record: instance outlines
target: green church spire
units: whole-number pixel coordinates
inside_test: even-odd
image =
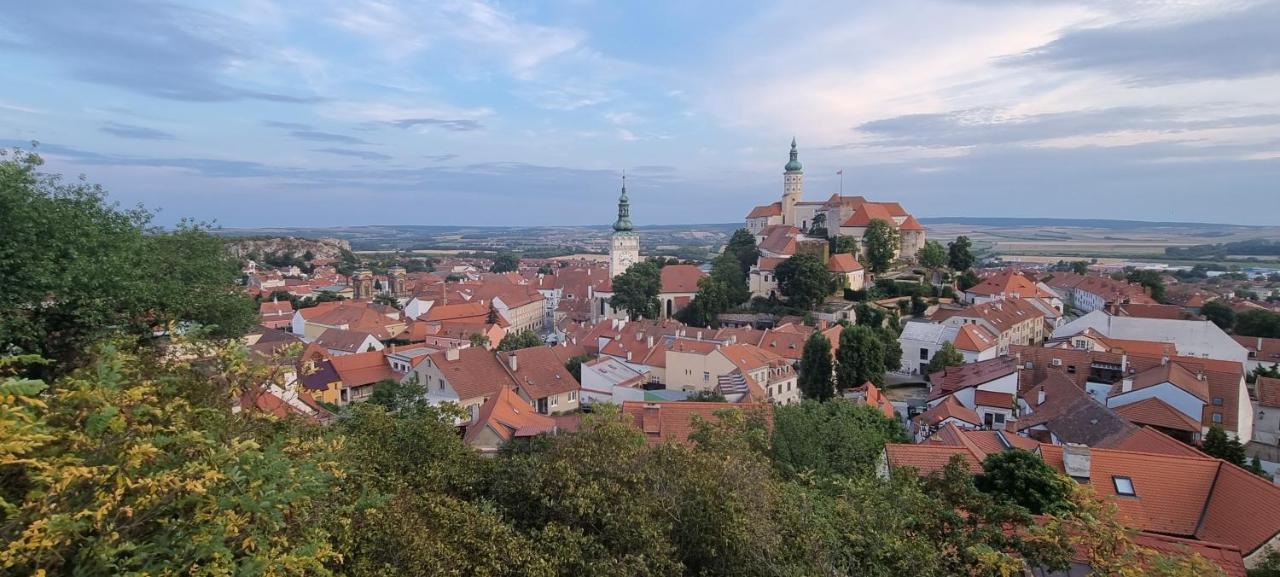
[[[618,204],[618,216],[617,220],[613,225],[613,230],[617,232],[628,232],[634,230],[629,217],[629,199],[626,192],[625,173],[624,171],[622,178],[623,179],[621,193]]]
[[[794,137],[792,139],[790,151],[790,160],[785,166],[785,172],[798,172],[802,171],[802,166],[798,159],[797,143]]]

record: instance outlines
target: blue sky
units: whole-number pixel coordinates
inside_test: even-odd
[[[606,224],[611,221],[620,173],[626,169],[637,224],[730,222],[779,195],[790,137],[799,140],[809,198],[825,197],[838,189],[837,169],[845,169],[844,192],[900,202],[918,216],[1043,216],[1275,224],[1280,191],[1280,2],[1217,0],[738,2],[616,2],[494,3],[466,0],[152,2],[148,0],[14,2],[0,19],[0,145],[39,143],[50,170],[87,175],[123,204],[160,209],[160,224],[189,216],[230,226],[298,226],[374,224]]]

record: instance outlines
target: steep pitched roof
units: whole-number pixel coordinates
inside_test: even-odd
[[[1179,363],[1172,362],[1137,373],[1132,379],[1132,390],[1139,390],[1167,382],[1195,396],[1206,404],[1209,400],[1209,391],[1208,384],[1194,373],[1188,370]],[[1110,396],[1121,394],[1122,386],[1118,383],[1113,389]]]
[[[1151,427],[1142,426],[1126,436],[1116,438],[1105,443],[1098,445],[1099,448],[1108,448],[1128,451],[1198,457],[1205,455],[1193,447],[1175,439]]]
[[[1135,424],[1153,426],[1169,429],[1197,433],[1201,431],[1201,423],[1197,420],[1176,409],[1157,397],[1152,397],[1132,403],[1112,408],[1117,414]]]
[[[352,353],[361,352],[360,347],[373,335],[368,332],[330,328],[324,331],[315,339],[315,343],[327,349]]]
[[[510,370],[510,359],[513,355],[516,359],[516,370],[509,372],[519,388],[532,400],[580,389],[580,385],[565,366],[565,362],[552,347],[546,345],[522,349],[515,351],[498,353],[499,361]]]
[[[846,273],[858,271],[863,269],[862,265],[856,260],[852,254],[844,253],[839,253],[830,256],[827,265],[828,271],[836,273]]]
[[[748,219],[757,218],[764,218],[774,216],[780,216],[782,212],[781,202],[775,202],[771,204],[756,206],[747,216]]]
[[[950,417],[974,426],[980,426],[982,421],[975,411],[964,406],[953,396],[948,396],[939,403],[915,418],[926,425],[935,426],[945,421]]]
[[[982,466],[980,461],[968,448],[961,446],[926,444],[911,445],[891,443],[885,446],[888,464],[892,468],[914,468],[922,475],[941,470],[947,465],[954,456],[959,455],[971,473],[977,474],[982,472]]]
[[[947,367],[928,376],[932,385],[928,399],[933,400],[961,389],[979,385],[996,380],[1017,372],[1018,368],[1014,363],[1014,359],[1006,356],[958,366]]]
[[[922,231],[926,228],[918,222],[912,215],[907,215],[905,219],[899,227],[900,230],[909,231]]]
[[[1259,405],[1267,407],[1280,407],[1280,378],[1263,377],[1259,376],[1256,381],[1255,388],[1257,400]]]
[[[509,387],[503,387],[487,400],[480,408],[472,422],[467,426],[464,441],[471,444],[485,428],[492,430],[502,441],[508,441],[513,438],[531,436],[556,430],[556,423],[552,418],[539,414]]]
[[[402,376],[391,368],[382,351],[370,351],[366,352],[332,357],[330,361],[343,383],[343,387],[351,387],[375,383],[383,379],[398,380]]]
[[[958,328],[953,346],[962,351],[982,352],[990,349],[998,345],[998,338],[984,327],[974,324],[965,324]]]
[[[516,383],[494,353],[479,347],[470,347],[457,350],[457,360],[448,360],[449,351],[443,351],[431,354],[429,358],[433,365],[439,369],[461,400],[492,396],[503,387],[514,387]]]
[[[1018,269],[1003,269],[993,274],[988,276],[975,285],[965,290],[965,292],[985,296],[997,296],[1002,294],[1010,297],[1025,298],[1051,298],[1057,296],[1041,287],[1037,282]]]
[[[698,281],[706,275],[695,265],[674,264],[661,267],[661,293],[696,293],[698,289]]]
[[[896,227],[892,212],[882,203],[877,203],[865,202],[855,210],[853,214],[841,226],[854,227],[865,227],[869,225],[872,220],[881,220],[886,222],[892,227]]]

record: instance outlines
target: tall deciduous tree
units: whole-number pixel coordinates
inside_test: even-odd
[[[1214,300],[1205,303],[1201,308],[1200,313],[1207,319],[1225,331],[1230,331],[1236,322],[1236,313],[1232,308],[1224,303]]]
[[[856,237],[845,235],[839,235],[830,238],[830,250],[831,254],[839,254],[844,253],[857,255],[858,251],[858,243]]]
[[[791,305],[803,309],[808,309],[820,302],[832,293],[836,287],[833,277],[819,258],[811,254],[797,254],[779,264],[775,272],[777,278],[779,290],[788,300]]]
[[[1221,425],[1213,424],[1205,436],[1201,445],[1201,450],[1211,456],[1219,458],[1242,467],[1246,466],[1246,455],[1244,447],[1237,438],[1228,436]]]
[[[865,245],[867,267],[870,272],[877,274],[889,270],[900,247],[900,236],[898,232],[889,222],[879,219],[871,219],[862,238]]]
[[[966,236],[961,235],[948,245],[949,266],[953,271],[962,272],[971,268],[975,262],[975,258],[972,252],[972,241]]]
[[[1280,338],[1280,314],[1269,311],[1259,309],[1245,312],[1237,315],[1234,331],[1237,335],[1270,338]]]
[[[732,254],[724,254],[713,259],[710,277],[722,284],[726,292],[726,300],[724,308],[716,312],[718,313],[739,306],[749,301],[751,296],[746,274],[740,269],[740,262]]]
[[[932,270],[942,268],[948,265],[949,256],[946,250],[940,243],[931,240],[926,242],[917,254],[917,260],[921,266]]]
[[[958,350],[954,346],[951,342],[945,342],[930,360],[926,368],[926,375],[939,371],[947,367],[964,365],[964,360],[963,354]]]
[[[1165,302],[1165,287],[1163,279],[1160,273],[1154,270],[1130,270],[1126,276],[1127,281],[1138,283],[1150,292],[1151,298],[1159,302]]]
[[[974,478],[976,488],[1000,499],[1015,503],[1035,515],[1062,512],[1070,508],[1071,481],[1060,475],[1037,455],[1024,450],[1015,449],[988,454],[983,462],[983,473]]]
[[[515,253],[504,251],[498,253],[493,259],[493,263],[489,272],[498,273],[511,272],[519,269],[519,258]]]
[[[510,332],[505,335],[500,342],[497,348],[498,351],[513,351],[521,349],[539,346],[545,344],[539,335],[535,332],[529,329],[522,329],[522,330]]]
[[[787,474],[813,473],[822,476],[854,476],[872,473],[886,443],[904,443],[909,441],[900,421],[888,417],[875,408],[845,399],[834,399],[824,404],[807,400],[797,405],[780,406],[775,409],[774,414],[771,454],[778,469]]]
[[[612,286],[614,294],[610,299],[610,304],[613,308],[626,311],[631,319],[646,318],[657,318],[660,314],[660,303],[657,298],[661,288],[661,272],[659,267],[652,262],[644,261],[630,266],[627,270],[613,279]]]
[[[837,386],[841,389],[855,388],[868,381],[877,385],[883,384],[885,370],[884,347],[876,330],[866,326],[846,326],[841,333],[836,357],[836,376]]]
[[[727,244],[723,254],[732,256],[738,263],[742,272],[745,276],[757,261],[760,255],[755,238],[747,229],[737,229],[731,237]]]
[[[833,373],[833,359],[830,340],[819,331],[815,331],[806,340],[800,361],[798,379],[798,385],[805,399],[821,401],[826,401],[834,396]]]
[[[72,368],[83,349],[112,332],[125,332],[136,337],[149,337],[156,326],[163,328],[170,323],[192,322],[214,327],[216,336],[238,336],[256,319],[252,301],[234,287],[241,276],[236,262],[224,248],[223,242],[200,225],[185,220],[170,232],[151,226],[152,214],[142,209],[122,210],[108,201],[102,188],[82,181],[71,183],[38,170],[42,160],[35,154],[16,150],[11,152],[0,151],[0,276],[5,282],[0,294],[0,352],[38,354],[54,361],[37,372],[47,377]]]

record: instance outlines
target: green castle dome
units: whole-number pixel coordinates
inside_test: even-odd
[[[785,172],[802,172],[802,165],[798,160],[797,144],[794,138],[792,139],[790,153],[790,160],[785,166]]]

